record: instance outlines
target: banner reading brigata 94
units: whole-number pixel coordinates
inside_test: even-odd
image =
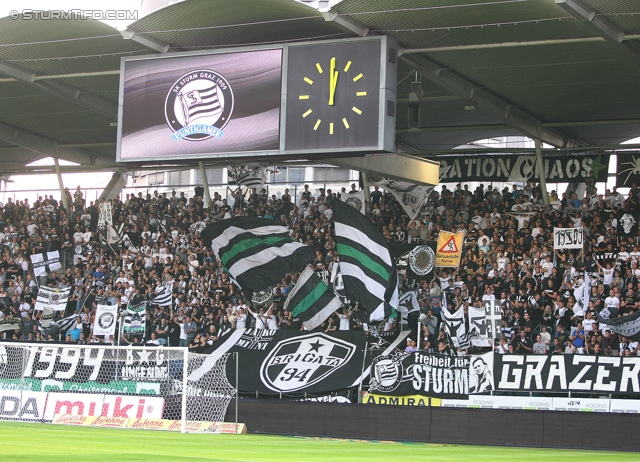
[[[231,153],[261,152],[279,149],[280,130],[282,48],[207,54],[143,58],[127,58],[123,60],[121,75],[122,102],[120,108],[118,157],[119,161],[192,158],[202,156],[210,159],[218,154],[227,157]]]

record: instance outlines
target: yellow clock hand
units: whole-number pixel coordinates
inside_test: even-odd
[[[330,92],[328,105],[334,105],[334,101],[335,91],[337,85],[338,75],[338,71],[335,70],[335,64],[336,60],[335,57],[331,59],[330,72]]]

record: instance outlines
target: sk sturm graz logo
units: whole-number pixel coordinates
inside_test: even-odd
[[[103,329],[107,329],[110,328],[113,324],[115,320],[115,316],[111,313],[104,313],[99,317],[98,321],[98,325]]]
[[[346,203],[354,208],[359,211],[362,210],[362,202],[359,198],[355,197],[348,197],[345,201]]]
[[[196,70],[188,73],[179,78],[172,86],[167,95],[165,103],[165,115],[167,123],[174,132],[172,136],[175,141],[183,139],[193,141],[201,141],[214,137],[219,139],[224,135],[223,129],[229,121],[233,110],[234,102],[233,92],[228,82],[222,75],[210,70]]]
[[[276,391],[291,392],[307,388],[325,379],[349,362],[355,352],[356,346],[350,343],[321,333],[314,333],[280,341],[263,362],[260,373],[263,384],[270,389]]]
[[[423,276],[428,274],[433,270],[435,261],[435,252],[431,247],[424,245],[416,247],[409,252],[408,261],[410,268],[416,275]]]
[[[49,303],[52,304],[57,304],[63,296],[63,295],[67,295],[59,292],[61,291],[57,290],[55,292],[51,292],[48,297]]]
[[[373,360],[371,367],[371,378],[369,388],[370,391],[378,391],[388,393],[396,389],[402,381],[404,371],[403,370],[402,360],[406,354],[401,353],[387,356],[379,356]]]

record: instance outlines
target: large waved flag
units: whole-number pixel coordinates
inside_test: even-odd
[[[30,258],[33,266],[34,274],[36,277],[45,275],[50,272],[60,270],[62,267],[60,261],[59,253],[57,250],[52,252],[45,252],[31,255]]]
[[[281,281],[286,274],[300,271],[315,258],[315,253],[313,248],[295,241],[290,237],[288,228],[271,220],[251,217],[233,217],[214,224],[203,230],[202,237],[205,243],[209,242],[213,251],[222,264],[225,270],[243,290],[258,292]]]
[[[316,274],[308,265],[300,276],[294,288],[289,294],[284,306],[285,310],[292,311],[292,317],[300,319],[307,330],[311,330],[318,326],[330,316],[334,312],[340,308],[342,304],[340,301],[328,287]]]
[[[356,301],[369,315],[370,321],[378,321],[389,317],[398,306],[398,281],[396,268],[384,237],[365,215],[357,212],[350,206],[340,201],[334,201],[333,206],[337,249],[340,262],[340,269],[346,296],[352,301]]]
[[[60,289],[56,288],[52,288],[45,286],[40,286],[36,297],[36,301],[34,309],[38,311],[49,308],[55,311],[65,311],[70,294],[71,288]]]
[[[173,297],[172,293],[173,289],[173,280],[169,280],[166,285],[161,287],[156,293],[149,301],[149,303],[161,306],[171,306],[173,302]]]

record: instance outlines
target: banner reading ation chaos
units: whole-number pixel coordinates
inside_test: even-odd
[[[539,177],[536,156],[532,155],[516,156],[492,155],[483,156],[473,155],[471,156],[458,156],[454,158],[438,158],[442,168],[447,166],[451,167],[441,181],[445,183],[477,181],[484,182],[517,182],[538,181]],[[576,182],[583,181],[592,170],[598,182],[607,182],[609,155],[582,155],[544,158],[544,170],[547,181],[559,182]]]
[[[374,359],[371,366],[369,389],[370,393],[399,396],[410,395],[422,395],[440,398],[466,399],[469,394],[469,357],[457,357],[419,352],[397,352],[390,355],[381,355]]]

